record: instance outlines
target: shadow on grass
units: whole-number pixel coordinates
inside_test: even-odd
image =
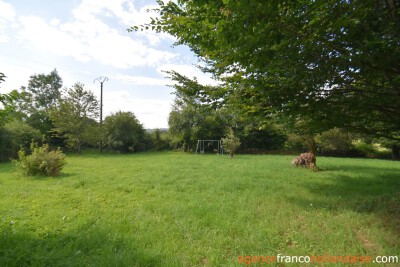
[[[374,175],[377,174],[384,172],[392,173],[394,173],[393,174],[397,172],[397,176],[400,176],[399,173],[399,168],[392,167],[388,167],[384,165],[371,166],[357,165],[349,165],[345,164],[347,165],[338,165],[334,166],[322,167],[321,171],[344,171],[357,172],[364,173],[368,174],[371,171]],[[383,161],[383,163],[389,162],[393,162],[392,161],[382,160],[376,160],[377,162],[382,161]],[[400,167],[400,162],[399,165]]]
[[[137,245],[137,240],[132,240],[109,229],[101,228],[89,224],[85,225],[78,230],[65,233],[55,231],[37,236],[34,232],[22,231],[11,224],[0,231],[0,260],[1,266],[180,266],[176,262],[170,263],[162,255],[151,255],[142,251]]]
[[[79,174],[67,172],[69,173],[67,173],[61,172],[61,174],[57,176],[52,176],[38,175],[30,176],[20,172],[19,174],[21,178],[36,180],[38,181],[43,180],[62,180],[71,177],[76,176]]]
[[[0,162],[0,172],[5,173],[7,172],[8,173],[14,172],[16,168],[14,163],[10,162]]]
[[[135,152],[124,153],[117,151],[112,151],[102,150],[104,151],[100,152],[97,150],[86,150],[79,154],[80,153],[72,152],[68,152],[66,153],[67,157],[82,158],[97,159],[108,158],[123,157],[127,157],[135,155],[146,155],[148,156],[161,155],[164,153],[168,153],[168,151],[165,152],[161,151],[155,151]]]
[[[322,176],[300,183],[311,193],[307,199],[300,196],[295,196],[289,200],[300,206],[305,207],[310,206],[312,201],[312,207],[322,209],[334,211],[349,210],[359,213],[364,213],[373,214],[380,219],[384,228],[392,234],[400,238],[400,173],[399,168],[379,166],[375,167],[371,166],[344,165],[327,168],[321,172]]]

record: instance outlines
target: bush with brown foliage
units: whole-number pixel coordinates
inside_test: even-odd
[[[316,158],[314,154],[310,153],[303,153],[291,161],[292,165],[296,166],[300,166],[309,168],[315,170],[317,169],[316,164]]]

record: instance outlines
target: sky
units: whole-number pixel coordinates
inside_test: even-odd
[[[95,79],[101,76],[110,78],[103,86],[103,118],[117,111],[128,111],[133,112],[145,128],[168,128],[168,117],[174,97],[173,93],[174,89],[169,86],[172,82],[163,71],[174,70],[189,77],[196,77],[202,84],[213,84],[213,80],[196,68],[197,59],[187,46],[173,46],[175,39],[168,34],[149,31],[137,32],[127,32],[131,26],[144,24],[158,14],[147,11],[157,7],[155,0],[40,0],[33,1],[19,0],[0,0],[0,71],[7,76],[6,81],[0,84],[0,89],[3,93],[26,86],[31,75],[43,73],[48,74],[55,68],[63,80],[63,87],[70,88],[76,82],[84,83],[87,90],[91,90],[100,100],[100,83],[94,83]]]

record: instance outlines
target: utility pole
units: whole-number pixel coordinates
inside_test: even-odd
[[[103,111],[103,83],[109,80],[107,77],[101,76],[94,80],[94,84],[97,80],[100,84],[101,91],[100,100],[100,133],[101,135],[100,140],[100,144],[99,151],[102,152],[103,138],[102,127],[103,117],[102,119]]]

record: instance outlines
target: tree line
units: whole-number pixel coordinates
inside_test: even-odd
[[[239,144],[238,151],[244,153],[261,153],[274,151],[274,153],[306,152],[309,146],[309,132],[302,131],[308,123],[303,120],[296,122],[295,126],[279,114],[272,115],[266,112],[263,120],[262,110],[257,109],[251,110],[243,109],[243,98],[228,103],[221,95],[223,88],[200,85],[195,81],[172,71],[168,73],[175,82],[175,97],[169,117],[169,130],[146,130],[133,113],[119,111],[106,117],[102,126],[98,123],[99,109],[99,102],[94,94],[85,88],[84,84],[78,82],[68,88],[63,86],[62,79],[56,69],[48,74],[35,74],[30,77],[27,85],[1,96],[2,107],[0,115],[0,159],[4,161],[16,157],[18,150],[22,147],[28,149],[32,141],[49,144],[52,148],[61,147],[66,150],[80,152],[86,149],[98,149],[102,142],[105,149],[125,153],[153,150],[171,150],[176,149],[194,153],[198,139],[210,139],[219,140],[229,136]],[[389,156],[381,150],[394,147],[399,144],[390,139],[362,133],[351,132],[347,129],[334,127],[312,136],[318,154],[325,155],[354,156]],[[214,146],[205,146],[205,152],[214,152]],[[398,159],[398,152],[393,148],[393,157]],[[1,78],[3,82],[6,77],[3,73]]]
[[[124,153],[142,151],[154,148],[152,140],[154,133],[149,135],[132,112],[116,112],[106,117],[101,128],[98,121],[99,109],[99,101],[93,93],[85,88],[84,84],[78,82],[70,87],[63,87],[63,81],[56,69],[47,74],[35,74],[31,76],[26,86],[22,86],[19,90],[14,90],[8,94],[2,94],[0,99],[2,104],[0,122],[0,160],[3,161],[15,158],[21,146],[27,150],[32,142],[48,143],[52,148],[61,147],[70,151],[81,152],[85,149],[98,149],[101,139],[106,149]],[[0,83],[7,77],[2,73]]]

